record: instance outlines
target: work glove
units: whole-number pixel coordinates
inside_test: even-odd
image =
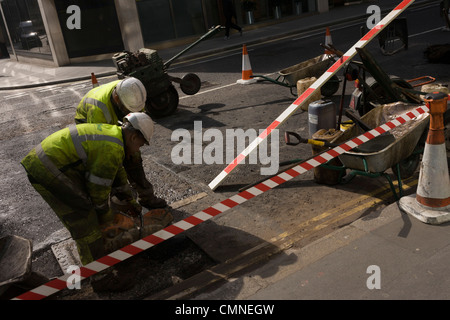
[[[104,249],[106,253],[109,253],[124,247],[138,240],[139,238],[139,231],[133,219],[123,214],[118,213],[114,217],[113,221],[100,226],[101,234],[102,232],[103,243]]]
[[[118,213],[114,215],[114,219],[111,221],[100,225],[100,229],[104,237],[108,238],[112,238],[125,231],[132,229],[136,227],[134,220],[132,218],[120,213]]]
[[[116,196],[111,197],[111,202],[114,207],[116,211],[122,212],[129,215],[133,217],[137,217],[140,216],[142,210],[142,206],[133,198],[123,199],[125,200],[121,200]]]
[[[142,211],[142,205],[141,205],[134,199],[130,200],[129,199],[127,206],[127,213],[134,217],[135,217],[140,215]]]

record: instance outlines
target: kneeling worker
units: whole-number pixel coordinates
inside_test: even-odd
[[[145,87],[139,79],[131,77],[122,80],[117,80],[92,89],[85,95],[77,107],[75,118],[75,123],[79,124],[84,123],[105,123],[115,125],[126,115],[131,112],[140,112],[144,111],[147,94]],[[146,178],[142,163],[141,153],[138,151],[123,162],[130,183],[137,193],[139,204],[150,209],[153,208],[162,208],[168,205],[165,200],[154,195],[154,190],[152,185]]]
[[[45,139],[28,154],[21,162],[27,173],[30,183],[50,206],[71,234],[77,245],[82,264],[87,264],[109,253],[167,226],[173,219],[168,210],[158,209],[159,213],[154,217],[160,222],[155,226],[155,218],[149,228],[142,226],[140,235],[133,219],[121,214],[113,214],[109,205],[109,198],[112,187],[129,185],[123,166],[123,162],[137,152],[144,144],[148,144],[153,134],[154,126],[152,119],[146,114],[138,112],[126,115],[122,126],[103,124],[87,124],[73,125],[54,133]]]

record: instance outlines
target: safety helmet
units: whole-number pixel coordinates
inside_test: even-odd
[[[140,80],[133,77],[129,77],[119,82],[116,87],[116,92],[121,102],[128,111],[133,112],[138,112],[144,110],[147,94],[146,90],[143,84]]]
[[[141,112],[136,112],[134,113],[130,113],[124,117],[123,121],[126,122],[125,121],[129,122],[132,126],[134,128],[140,131],[144,137],[147,142],[148,145],[154,132],[154,125],[153,121],[150,117],[150,116],[145,113]]]

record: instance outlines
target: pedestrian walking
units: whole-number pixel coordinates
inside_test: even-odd
[[[233,16],[236,20],[236,15],[235,11],[234,2],[233,0],[222,0],[223,7],[223,11],[226,21],[225,28],[226,26],[225,33],[225,40],[229,39],[230,29],[232,28],[240,32],[241,36],[243,31],[241,27],[234,23],[233,22]]]
[[[443,17],[445,25],[446,26],[442,28],[442,31],[450,31],[450,0],[442,0],[440,4],[440,11],[441,17]]]

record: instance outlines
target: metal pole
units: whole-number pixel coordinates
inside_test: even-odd
[[[164,66],[166,69],[170,67],[171,63],[176,59],[196,45],[200,42],[207,39],[209,37],[210,37],[219,31],[219,30],[223,27],[219,25],[211,28],[210,28],[208,32],[202,36],[196,41],[177,54],[173,57],[164,63]]]

